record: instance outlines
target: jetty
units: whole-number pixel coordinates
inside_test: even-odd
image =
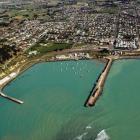
[[[24,102],[18,99],[12,97],[5,94],[0,91],[0,96],[12,101],[19,104],[23,104]]]
[[[96,82],[93,87],[92,92],[91,90],[90,94],[87,99],[85,103],[85,106],[88,107],[94,106],[97,100],[101,94],[102,93],[104,84],[108,74],[112,65],[113,59],[111,58],[107,58],[107,60],[108,60],[106,65],[102,72],[99,76],[97,80],[96,81]]]

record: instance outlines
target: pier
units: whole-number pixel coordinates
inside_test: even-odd
[[[101,94],[103,89],[104,84],[108,74],[112,65],[113,59],[111,58],[107,58],[108,61],[105,67],[102,72],[99,76],[97,80],[96,79],[96,83],[95,83],[91,92],[85,103],[86,108],[87,107],[94,106],[97,100]]]
[[[12,101],[18,103],[19,104],[23,104],[24,102],[18,99],[12,97],[5,94],[0,91],[0,96]]]

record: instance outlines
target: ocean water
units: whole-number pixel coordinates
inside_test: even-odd
[[[104,118],[99,119],[100,123],[104,123],[109,124],[107,131],[107,132],[112,140],[140,140],[140,108],[139,110],[140,104],[140,60],[132,59],[129,60],[124,60],[116,61],[113,65],[109,75],[106,82],[104,90],[103,95],[97,104],[97,108],[104,108],[105,114],[107,114],[102,117]]]
[[[140,102],[140,76],[139,72],[140,68],[140,60],[125,60],[115,61],[108,76],[103,93],[93,108],[86,108],[83,106],[85,101],[91,90],[93,85],[104,66],[104,64],[98,61],[85,60],[83,61],[69,61],[59,62],[41,63],[34,66],[19,76],[7,86],[4,88],[3,92],[24,101],[24,105],[19,105],[0,97],[0,140],[140,140],[140,108],[139,110]]]
[[[102,130],[102,126],[98,125],[94,126],[91,126],[94,119],[102,114],[98,109],[89,108],[85,108],[84,104],[91,90],[93,85],[103,68],[105,64],[98,61],[88,60],[82,61],[69,61],[59,62],[41,63],[34,66],[19,76],[17,78],[4,88],[3,92],[24,101],[24,104],[22,105],[17,104],[2,98],[0,98],[0,140],[82,140],[95,139],[98,133]]]

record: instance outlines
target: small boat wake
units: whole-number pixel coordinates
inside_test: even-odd
[[[97,136],[95,140],[110,140],[110,138],[106,132],[104,128],[103,130],[98,133]]]
[[[89,125],[85,127],[87,128],[85,129],[91,129],[93,128]]]

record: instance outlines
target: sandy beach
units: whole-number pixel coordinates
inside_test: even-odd
[[[13,72],[4,78],[0,80],[0,87],[1,87],[6,83],[7,83],[13,79],[18,75],[19,71],[15,72]]]

